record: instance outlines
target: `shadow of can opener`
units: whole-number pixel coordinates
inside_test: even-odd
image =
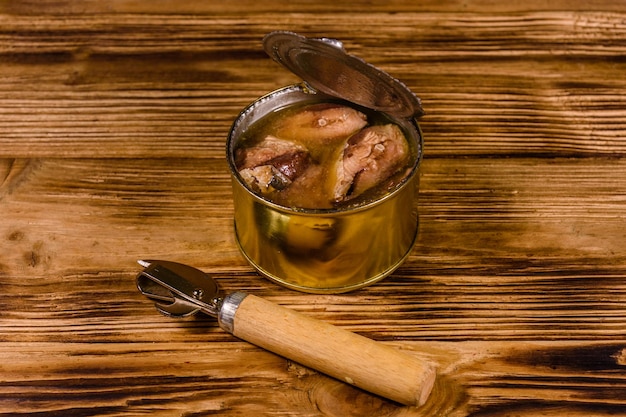
[[[140,292],[154,301],[157,308],[163,314],[173,317],[185,317],[200,311],[216,318],[221,328],[237,337],[303,365],[365,390],[405,405],[418,406],[426,402],[434,383],[436,373],[432,365],[392,347],[306,316],[253,295],[237,292],[222,296],[216,281],[204,272],[190,266],[170,261],[138,261],[145,268],[137,277],[137,286]]]

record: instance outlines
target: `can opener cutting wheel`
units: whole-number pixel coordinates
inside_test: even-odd
[[[137,286],[140,292],[154,301],[157,308],[163,314],[173,317],[186,317],[200,311],[217,318],[220,327],[235,336],[279,355],[365,390],[405,405],[421,405],[427,400],[435,381],[435,369],[429,364],[392,347],[306,316],[256,296],[239,291],[222,296],[216,281],[204,272],[190,266],[170,261],[138,261],[145,268],[137,277]]]

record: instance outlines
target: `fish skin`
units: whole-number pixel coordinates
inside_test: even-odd
[[[266,164],[271,160],[283,156],[300,152],[308,152],[304,147],[292,141],[279,138],[273,135],[267,135],[264,139],[254,146],[245,148],[238,148],[235,152],[235,164],[238,170],[257,167]]]
[[[296,143],[268,135],[258,144],[252,147],[238,149],[235,154],[236,165],[241,177],[251,189],[262,194],[268,194],[275,190],[282,190],[288,186],[307,169],[310,163],[310,157],[306,149]]]

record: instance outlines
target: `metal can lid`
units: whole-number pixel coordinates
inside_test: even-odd
[[[362,106],[401,118],[419,117],[424,114],[420,100],[407,86],[387,73],[353,55],[348,54],[340,41],[326,38],[307,38],[292,32],[282,31],[274,31],[265,36],[263,43],[265,51],[276,61],[304,80],[313,89],[343,99]]]

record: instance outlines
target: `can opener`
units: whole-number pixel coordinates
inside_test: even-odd
[[[365,390],[405,405],[419,406],[426,402],[435,381],[435,371],[432,365],[395,348],[306,316],[256,296],[239,291],[223,296],[216,281],[207,274],[193,267],[175,262],[174,261],[138,261],[145,269],[138,274],[136,281],[139,291],[155,302],[157,310],[170,317],[184,317],[192,315],[200,311],[216,318],[221,328],[239,338],[289,359]]]

